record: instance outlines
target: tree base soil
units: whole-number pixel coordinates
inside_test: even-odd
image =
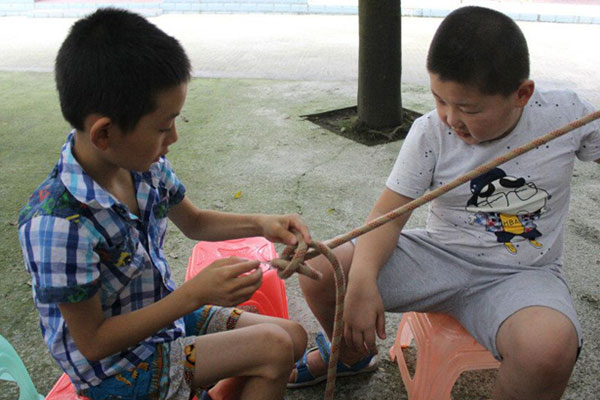
[[[364,145],[371,146],[393,142],[399,140],[404,139],[410,128],[414,120],[423,114],[403,108],[402,113],[402,124],[396,127],[382,128],[372,128],[361,122],[358,118],[357,106],[350,107],[313,114],[300,116],[336,134],[347,138]]]

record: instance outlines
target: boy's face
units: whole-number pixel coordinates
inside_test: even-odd
[[[159,93],[156,99],[157,106],[155,111],[142,117],[132,131],[113,136],[111,146],[113,159],[116,164],[125,169],[137,171],[147,171],[154,162],[158,161],[160,157],[166,155],[169,150],[169,146],[177,141],[178,137],[174,119],[180,114],[185,101],[187,90],[187,83],[182,84]]]
[[[475,87],[454,82],[441,80],[438,74],[429,73],[431,89],[436,103],[436,109],[440,120],[448,126],[461,140],[470,145],[482,143],[500,138],[508,134],[516,125],[521,115],[522,110],[533,92],[533,81],[527,81],[516,91],[508,96],[483,94]],[[523,85],[527,86],[523,92]]]

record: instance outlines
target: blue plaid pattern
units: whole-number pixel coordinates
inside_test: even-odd
[[[184,199],[185,189],[164,157],[152,165],[149,171],[141,173],[132,172],[141,218],[129,213],[127,207],[102,188],[88,176],[73,156],[74,135],[72,131],[61,151],[60,159],[48,177],[34,192],[19,216],[19,236],[26,267],[32,278],[33,298],[40,315],[40,323],[44,339],[51,353],[79,390],[99,384],[103,379],[133,368],[153,353],[157,344],[171,341],[185,334],[184,320],[178,320],[135,346],[96,362],[85,359],[77,349],[58,307],[60,302],[79,302],[89,298],[99,292],[105,317],[128,313],[158,301],[176,289],[162,248],[167,226],[167,210]]]

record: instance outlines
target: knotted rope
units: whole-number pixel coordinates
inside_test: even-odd
[[[333,400],[335,385],[337,365],[339,357],[339,346],[341,342],[343,331],[343,311],[346,285],[345,278],[342,267],[332,250],[321,242],[313,241],[309,247],[313,247],[317,254],[324,254],[333,267],[336,296],[333,332],[331,340],[331,349],[327,372],[327,383],[325,391],[325,400]],[[313,279],[321,279],[321,273],[304,264],[303,264],[308,246],[300,233],[296,232],[298,242],[298,246],[287,246],[282,253],[281,258],[277,259],[271,260],[271,265],[279,268],[278,275],[281,279],[286,279],[291,276],[294,272],[300,272]],[[291,261],[286,261],[293,254]]]
[[[453,189],[481,175],[514,158],[595,120],[600,118],[600,109],[534,140],[474,169],[446,184],[425,194],[418,198],[347,233],[336,237],[324,243],[313,241],[310,246],[314,250],[307,252],[309,246],[305,243],[300,233],[295,233],[299,243],[295,246],[286,246],[280,258],[271,260],[270,264],[279,269],[278,274],[280,278],[286,279],[296,272],[300,273],[314,279],[320,279],[322,275],[303,262],[322,254],[325,255],[332,265],[334,272],[336,295],[336,300],[333,336],[331,340],[331,352],[328,367],[325,400],[333,400],[337,365],[339,357],[339,346],[343,332],[343,308],[346,284],[342,267],[332,250],[340,245],[368,232],[397,218],[407,212],[411,211]]]

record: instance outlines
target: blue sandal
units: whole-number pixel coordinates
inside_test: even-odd
[[[288,388],[297,388],[314,385],[327,379],[327,374],[316,377],[312,374],[308,367],[307,357],[309,353],[318,350],[325,364],[328,365],[330,352],[330,343],[322,332],[319,332],[315,338],[317,346],[307,349],[301,359],[296,362],[296,366],[297,374],[295,382],[286,384]],[[350,376],[373,371],[377,368],[377,358],[374,354],[362,359],[350,366],[339,361],[337,365],[337,377]]]

